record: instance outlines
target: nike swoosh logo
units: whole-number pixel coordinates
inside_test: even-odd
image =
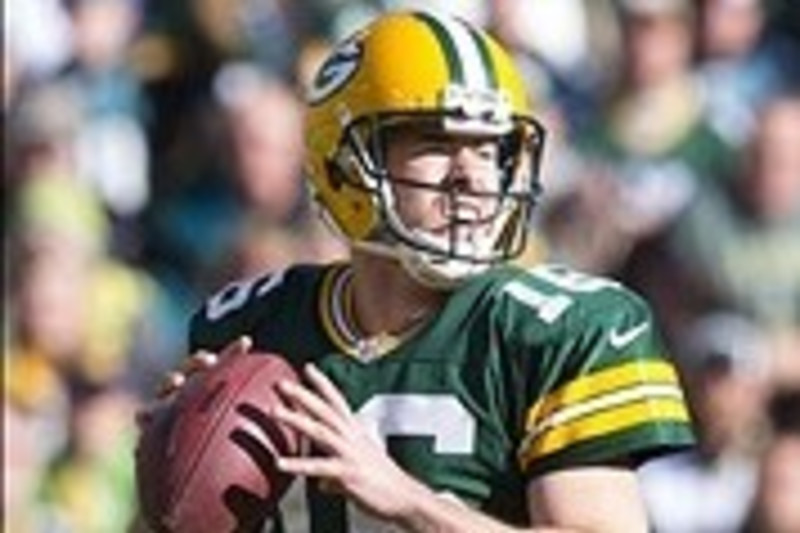
[[[609,344],[616,349],[624,347],[632,342],[641,335],[648,330],[650,326],[650,322],[644,322],[627,329],[620,332],[616,327],[609,332]]]

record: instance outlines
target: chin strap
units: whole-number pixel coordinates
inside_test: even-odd
[[[479,263],[450,258],[444,259],[432,256],[425,252],[403,246],[399,252],[399,258],[403,267],[415,280],[428,287],[441,290],[452,290],[468,279],[483,272],[490,267],[489,263]]]

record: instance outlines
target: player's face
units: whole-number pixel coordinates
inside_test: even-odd
[[[423,125],[414,128],[410,127],[394,132],[390,137],[386,153],[387,169],[394,185],[397,211],[409,227],[456,240],[475,240],[489,236],[492,221],[498,210],[501,184],[501,173],[499,169],[500,149],[498,138],[456,135],[445,133],[438,127]]]

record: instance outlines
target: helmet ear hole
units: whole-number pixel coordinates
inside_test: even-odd
[[[325,159],[325,168],[329,183],[332,189],[339,192],[347,179],[346,173],[338,161],[331,159]]]
[[[325,172],[317,174],[325,180],[317,190],[318,194],[315,198],[324,208],[331,221],[344,237],[352,241],[359,241],[365,238],[374,227],[378,216],[373,205],[373,199],[365,187],[353,174],[358,171],[354,162],[343,157],[341,151],[337,156],[325,158],[321,163]]]
[[[350,205],[354,213],[359,213],[365,210],[367,207],[362,199],[358,198],[351,201]]]

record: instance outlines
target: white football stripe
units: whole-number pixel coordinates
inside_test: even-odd
[[[528,435],[526,440],[533,440],[543,433],[551,429],[568,423],[574,420],[595,412],[650,398],[671,398],[682,400],[683,396],[679,388],[673,384],[661,384],[645,383],[619,391],[615,391],[592,398],[578,404],[565,407],[556,411],[537,424]]]

